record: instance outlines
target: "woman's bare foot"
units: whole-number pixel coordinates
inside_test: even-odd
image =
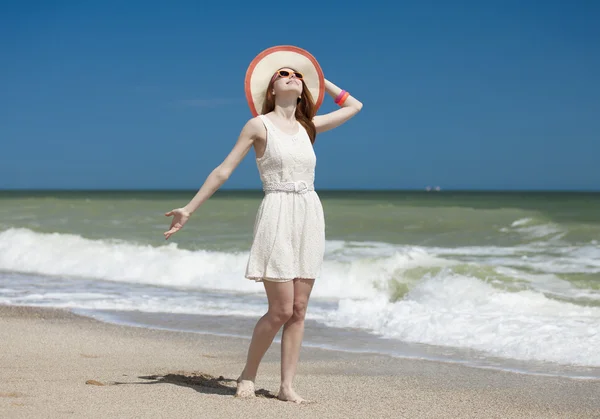
[[[281,387],[277,396],[278,399],[284,401],[288,401],[300,404],[301,403],[309,403],[309,402],[301,397],[291,388],[285,388]]]
[[[241,380],[242,376],[240,376],[237,381],[237,388],[235,396],[242,398],[250,398],[255,397],[255,386],[253,381],[249,380]]]

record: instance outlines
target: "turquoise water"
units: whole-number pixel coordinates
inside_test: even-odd
[[[315,286],[308,318],[320,326],[334,330],[355,330],[402,345],[413,344],[477,351],[489,357],[591,367],[600,367],[600,217],[600,194],[580,193],[387,192],[319,191],[325,212],[327,244],[323,271]],[[220,191],[200,208],[183,230],[166,243],[162,236],[169,223],[163,212],[186,204],[195,192],[0,192],[0,303],[59,306],[87,310],[255,318],[265,310],[261,286],[243,278],[256,212],[263,196],[261,191]]]
[[[498,229],[520,219],[531,218],[538,223],[557,223],[569,228],[567,240],[581,242],[597,239],[600,231],[600,193],[493,193],[445,192],[441,193],[399,192],[326,191],[319,192],[327,217],[327,235],[334,239],[371,240],[398,243],[449,245],[479,245],[486,243],[508,245],[519,244],[525,237],[521,235],[497,235]],[[184,205],[193,195],[195,191],[181,192],[40,192],[36,193],[0,191],[0,222],[7,226],[30,226],[51,231],[56,228],[66,232],[87,229],[88,233],[98,235],[105,231],[115,237],[128,237],[135,232],[152,241],[154,228],[163,228],[159,215],[167,209]],[[249,231],[262,196],[261,191],[218,191],[193,218],[201,220],[190,225],[186,229],[218,236],[218,232],[230,228],[238,232]],[[192,239],[188,236],[177,239],[182,243],[189,244]],[[247,246],[251,237],[246,233],[242,246]],[[232,243],[223,236],[223,243]]]

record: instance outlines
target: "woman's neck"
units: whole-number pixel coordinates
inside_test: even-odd
[[[297,102],[297,98],[295,97],[289,99],[281,97],[277,99],[273,112],[275,113],[277,117],[283,120],[291,120],[289,121],[295,120],[295,114]]]

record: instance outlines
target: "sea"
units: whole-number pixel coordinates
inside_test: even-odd
[[[600,193],[552,192],[318,191],[325,213],[327,242],[323,270],[314,287],[308,309],[304,345],[330,350],[382,354],[395,357],[432,360],[531,374],[554,375],[583,379],[600,379]],[[167,242],[163,236],[171,221],[163,213],[186,204],[196,191],[0,191],[0,304],[64,308],[102,321],[133,326],[248,338],[257,319],[265,313],[267,305],[263,285],[243,278],[256,215],[263,191],[219,191],[194,214],[185,227]]]

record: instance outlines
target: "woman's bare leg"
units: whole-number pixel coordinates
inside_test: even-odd
[[[285,323],[283,332],[281,350],[281,384],[278,397],[282,400],[293,401],[299,403],[305,400],[296,394],[292,387],[293,380],[295,375],[302,341],[304,332],[304,321],[309,298],[314,284],[314,279],[294,279],[294,285],[293,314],[289,320]]]
[[[263,281],[268,300],[268,311],[256,324],[248,351],[247,359],[245,367],[241,375],[238,380],[238,390],[236,395],[241,396],[253,396],[253,384],[255,380],[260,362],[268,349],[277,333],[280,329],[293,315],[294,299],[294,281],[282,282]]]

